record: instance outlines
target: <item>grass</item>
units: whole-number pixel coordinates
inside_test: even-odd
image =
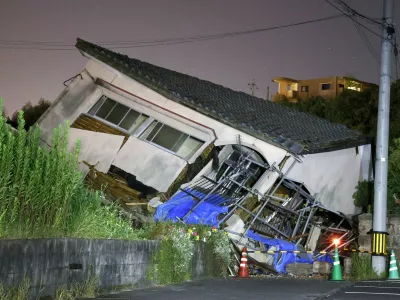
[[[88,279],[81,283],[77,283],[73,284],[69,287],[62,286],[58,287],[56,291],[55,300],[73,300],[81,298],[93,298],[97,296],[98,278],[91,275]],[[30,280],[26,278],[17,286],[10,286],[5,288],[3,284],[0,284],[0,300],[30,300],[29,288],[30,290]]]
[[[354,252],[351,256],[351,266],[350,279],[354,281],[356,281],[378,279],[386,278],[386,274],[385,273],[381,274],[377,274],[374,269],[373,269],[371,260],[372,260],[371,256],[367,255],[359,255],[355,253]]]
[[[92,191],[85,186],[82,174],[78,168],[78,160],[80,148],[80,142],[76,143],[74,151],[69,152],[68,137],[69,127],[67,123],[64,127],[60,126],[53,131],[51,147],[41,147],[41,130],[37,127],[28,132],[24,130],[25,123],[22,110],[18,115],[18,130],[13,132],[3,116],[3,104],[0,98],[0,238],[42,238],[55,237],[100,238],[141,239],[141,232],[132,229],[130,222],[119,215],[117,207],[102,205],[103,194],[101,191]]]
[[[0,283],[0,300],[29,300],[29,291],[30,283],[29,279],[25,278],[19,285],[9,287],[6,289],[3,284]]]
[[[80,298],[92,298],[96,297],[97,293],[98,282],[98,278],[91,276],[85,281],[81,283],[77,283],[73,284],[68,288],[64,286],[59,287],[56,291],[56,295],[55,300],[74,300]]]

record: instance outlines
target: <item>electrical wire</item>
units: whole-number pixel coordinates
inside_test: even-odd
[[[351,7],[349,4],[342,0],[333,0],[340,5],[342,5],[346,11],[350,14],[354,16],[357,16],[362,18],[366,21],[375,25],[379,26],[380,28],[384,25],[386,25],[386,24],[379,22],[358,12],[352,8]]]
[[[380,63],[380,61],[379,56],[371,43],[369,39],[359,24],[352,19],[353,24],[358,33],[358,34],[361,38],[364,44],[374,59],[379,65]],[[345,4],[349,7],[350,7],[348,3],[351,1],[349,0],[343,3]]]
[[[332,3],[328,0],[326,0],[324,1],[333,7],[337,10],[341,12],[342,14],[346,16],[371,33],[381,38],[385,38],[380,35],[382,34],[377,33],[366,26],[358,21],[354,19],[354,17],[348,14]]]
[[[283,25],[244,31],[228,32],[220,34],[195,36],[191,37],[174,38],[143,41],[123,41],[105,42],[95,43],[101,45],[111,45],[107,48],[113,49],[126,48],[134,48],[158,46],[173,45],[201,41],[205,41],[219,39],[263,32],[281,29],[315,23],[343,17],[342,13],[341,15],[336,15],[305,21]],[[59,42],[27,41],[18,41],[0,40],[0,49],[13,49],[18,50],[22,49],[33,50],[76,50],[73,44],[60,44]],[[68,48],[73,46],[74,48]],[[63,47],[65,48],[58,48]]]

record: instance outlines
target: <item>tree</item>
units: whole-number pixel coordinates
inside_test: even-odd
[[[30,102],[26,103],[21,109],[24,113],[25,125],[25,130],[29,130],[29,128],[35,124],[43,114],[50,106],[51,102],[42,98],[38,103],[38,104],[33,106]],[[18,116],[19,111],[16,111],[12,116],[9,123],[13,126],[17,124]]]
[[[324,118],[334,123],[343,124],[350,128],[361,132],[375,139],[376,135],[378,108],[379,92],[378,88],[374,88],[359,92],[351,90],[346,90],[333,99],[324,99],[320,97],[315,97],[305,100],[300,100],[296,103],[291,103],[287,101],[278,102],[283,105]],[[400,205],[400,79],[391,84],[390,122],[389,125],[389,143],[390,147],[389,152],[388,189],[388,209],[390,213],[394,213],[400,210],[399,203]],[[361,206],[365,211],[368,204],[372,204],[373,188],[373,182],[369,182],[365,181],[358,184],[356,192],[353,196],[356,205]]]

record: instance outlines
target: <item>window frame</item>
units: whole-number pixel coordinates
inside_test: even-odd
[[[187,161],[191,160],[194,155],[206,144],[206,141],[195,136],[180,130],[173,126],[163,121],[161,121],[149,115],[116,100],[108,95],[104,94],[95,101],[95,103],[87,110],[88,111],[84,114],[93,118],[130,136],[135,137],[160,149],[176,156]],[[149,127],[155,121],[162,125],[155,134],[152,139],[153,140],[157,135],[164,125],[172,128],[178,131],[187,136],[181,146],[176,152],[168,149],[158,144],[141,137],[141,136]],[[143,115],[148,117],[138,128],[132,132],[133,123],[129,129],[127,130],[119,126],[124,119],[131,110],[139,113],[139,117]],[[191,153],[188,157],[184,157],[177,154],[177,153],[184,143],[191,137],[201,142],[202,142],[201,146],[195,151]],[[117,125],[108,121],[105,119],[109,116],[116,106],[118,104],[126,106],[128,110]],[[96,116],[96,114],[107,100],[108,99],[114,101],[115,103],[111,110],[107,114],[104,119],[100,117]],[[98,103],[99,101],[103,101],[101,103],[93,114],[89,113]],[[180,140],[177,140],[174,145],[178,142]]]
[[[304,85],[300,87],[300,92],[309,92],[309,85]],[[304,91],[303,89],[304,87]]]
[[[327,82],[325,83],[320,83],[320,90],[323,91],[328,91],[332,90],[332,82]],[[329,85],[329,89],[323,89],[324,84],[325,85]]]
[[[103,122],[109,126],[110,126],[123,132],[131,136],[133,136],[135,132],[141,128],[143,124],[147,122],[151,117],[144,113],[135,109],[131,108],[131,107],[111,98],[106,95],[102,95],[91,107],[87,112],[86,115],[87,115],[94,118],[99,121]],[[147,116],[147,118],[133,133],[132,131],[133,125],[134,127],[135,122],[127,129],[123,128],[118,125],[120,125],[131,110],[135,112],[139,113],[139,115],[137,119],[142,115]],[[112,113],[112,112],[117,105],[118,104],[122,105],[128,108],[127,112],[125,114],[121,119],[118,124],[115,124],[105,119]],[[105,117],[105,118],[98,117],[96,114],[107,100],[108,99],[109,99],[115,102],[114,106],[112,108]],[[91,114],[90,112],[99,101],[103,101],[102,102],[99,106],[96,111]]]
[[[198,151],[204,146],[206,142],[190,134],[184,132],[164,122],[158,120],[154,118],[152,118],[153,120],[146,125],[138,134],[134,135],[141,140],[146,142],[169,153],[173,154],[187,161],[191,159],[196,153]],[[187,135],[187,136],[181,146],[175,151],[173,151],[162,146],[154,142],[153,141],[158,134],[162,129],[164,125],[165,125],[178,131],[183,135]],[[178,155],[178,152],[184,143],[191,137],[202,142],[202,144],[197,150],[193,152],[187,157],[185,157]],[[141,137],[141,136],[149,127],[154,121],[158,123],[158,124],[162,124],[161,126],[150,140],[147,140],[147,136],[146,138]],[[180,139],[176,140],[173,147],[172,146],[173,149],[175,145],[179,140]]]

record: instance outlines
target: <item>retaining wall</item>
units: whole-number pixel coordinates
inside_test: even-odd
[[[387,248],[390,250],[395,249],[396,257],[400,257],[400,216],[390,215],[387,219],[387,231],[389,234],[387,237]],[[358,240],[359,244],[359,249],[364,250],[371,251],[371,243],[372,235],[367,233],[372,229],[373,218],[372,214],[364,214],[359,216],[359,236]]]
[[[148,278],[148,268],[151,262],[151,258],[159,245],[158,241],[93,240],[85,239],[35,239],[31,240],[0,240],[0,282],[6,285],[17,285],[26,277],[30,279],[32,297],[36,298],[40,290],[40,296],[53,295],[58,287],[84,281],[92,275],[99,276],[99,289],[105,289],[125,285],[133,285],[137,287],[147,287],[154,284]],[[207,258],[210,251],[205,244],[200,243],[196,246],[193,261],[192,278],[201,278],[211,275]]]

